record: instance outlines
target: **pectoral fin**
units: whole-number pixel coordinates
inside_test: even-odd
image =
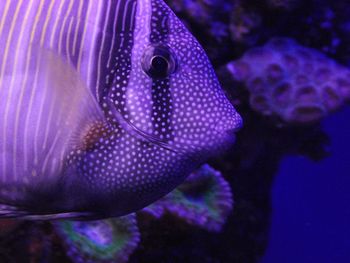
[[[42,118],[32,121],[36,123],[36,127],[40,127],[39,132],[33,135],[36,144],[32,147],[39,147],[36,145],[41,145],[38,150],[35,157],[39,165],[37,167],[41,168],[41,172],[37,170],[37,174],[49,174],[59,162],[64,162],[65,156],[71,151],[76,148],[80,148],[84,142],[85,135],[91,127],[104,122],[104,116],[97,102],[89,88],[81,78],[79,73],[70,63],[66,61],[60,56],[49,50],[41,50],[39,53],[39,71],[41,75],[39,85],[38,93],[45,94],[45,96],[38,94],[36,95],[38,99],[45,101],[37,104],[43,105]]]
[[[76,149],[81,149],[86,142],[86,134],[93,127],[104,122],[104,116],[95,98],[75,67],[54,52],[33,47],[33,56],[29,61],[28,66],[9,75],[2,83],[0,88],[7,88],[10,84],[13,100],[7,101],[9,115],[0,114],[1,119],[7,120],[3,126],[3,132],[6,136],[1,137],[0,144],[2,143],[0,158],[0,203],[6,207],[16,208],[15,212],[7,211],[0,212],[0,216],[19,216],[32,214],[32,206],[42,205],[42,211],[40,211],[40,207],[34,207],[36,211],[54,213],[55,208],[53,203],[50,208],[50,212],[46,210],[48,205],[46,200],[37,200],[33,202],[37,197],[51,193],[51,197],[61,201],[62,196],[53,196],[63,191],[57,183],[65,173],[67,162],[67,156]]]

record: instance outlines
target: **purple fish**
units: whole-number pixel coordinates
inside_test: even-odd
[[[145,207],[171,191],[205,160],[231,145],[234,140],[234,133],[241,125],[241,119],[222,91],[209,60],[199,44],[162,0],[7,0],[0,3],[0,216],[39,219],[64,218],[100,218],[123,215]]]

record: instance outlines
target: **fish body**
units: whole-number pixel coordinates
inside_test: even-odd
[[[0,2],[0,135],[0,217],[23,217],[36,219],[55,218],[99,218],[123,215],[137,210],[155,201],[176,187],[197,167],[209,157],[215,155],[234,141],[234,133],[241,125],[241,119],[222,91],[209,61],[200,45],[162,0],[60,0],[9,0]]]

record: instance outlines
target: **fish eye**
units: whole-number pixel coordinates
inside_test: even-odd
[[[168,77],[175,72],[177,67],[177,63],[174,52],[168,46],[162,45],[163,46],[157,45],[159,46],[149,46],[145,51],[141,62],[143,71],[150,77],[153,79],[163,79]]]

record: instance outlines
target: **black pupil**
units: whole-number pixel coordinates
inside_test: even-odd
[[[176,69],[176,64],[175,57],[170,48],[166,46],[149,46],[144,52],[141,62],[142,70],[150,77],[155,80],[163,80],[170,77],[170,75],[174,73]]]
[[[153,57],[151,62],[152,68],[155,71],[160,74],[166,74],[168,69],[168,63],[167,61],[164,57],[160,56],[157,56]]]

